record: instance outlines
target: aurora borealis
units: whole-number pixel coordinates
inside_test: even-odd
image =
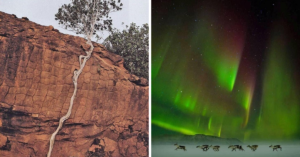
[[[157,136],[174,132],[187,135],[200,134],[212,135],[227,138],[237,138],[243,141],[260,140],[289,140],[300,139],[300,50],[300,16],[298,3],[278,1],[256,1],[202,0],[191,2],[165,0],[152,2],[152,63],[151,67],[152,95],[152,136]]]

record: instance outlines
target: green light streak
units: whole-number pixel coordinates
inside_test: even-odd
[[[197,133],[188,129],[183,128],[176,126],[173,125],[168,123],[162,122],[163,121],[152,120],[152,123],[157,125],[163,128],[175,131],[188,135],[193,135],[197,134]]]
[[[178,91],[175,98],[174,102],[176,105],[179,101],[181,97],[182,92]]]
[[[239,41],[234,41],[234,38],[227,37],[223,40],[228,42],[220,43],[217,39],[224,36],[220,31],[211,26],[210,22],[204,20],[195,25],[195,32],[196,32],[191,41],[194,47],[199,47],[195,50],[199,53],[201,58],[209,69],[215,74],[217,83],[226,90],[231,91],[233,90],[236,80],[237,75],[244,42],[243,40]],[[230,43],[233,42],[236,44],[233,46],[225,45]],[[208,17],[202,17],[206,19]],[[211,14],[206,14],[209,16]],[[214,18],[213,16],[209,18]],[[243,34],[238,34],[241,35]]]
[[[208,129],[211,130],[212,117],[209,118]]]
[[[244,126],[245,128],[247,125],[249,120],[250,108],[252,100],[253,95],[253,91],[254,85],[253,85],[249,88],[251,89],[248,89],[246,97],[246,100],[244,106],[246,110],[246,114],[245,117],[246,115]]]
[[[170,30],[167,35],[166,34],[163,38],[163,43],[159,44],[152,44],[156,47],[153,47],[154,50],[158,51],[158,53],[152,53],[152,57],[151,72],[151,77],[152,79],[156,78],[156,77],[161,69],[161,67],[165,59],[165,57],[171,46],[171,43],[175,34],[175,30]],[[158,38],[162,38],[161,36]]]
[[[218,132],[218,137],[222,137],[221,136],[222,125],[221,125]]]
[[[295,138],[296,135],[299,135],[299,124],[300,122],[299,117],[300,109],[299,105],[300,99],[299,94],[300,96],[299,90],[295,84],[294,75],[294,71],[299,67],[292,67],[290,63],[289,53],[286,41],[286,34],[285,29],[280,27],[284,25],[282,23],[278,23],[272,34],[270,45],[269,54],[266,60],[266,68],[264,73],[265,75],[263,82],[263,94],[261,108],[261,112],[259,116],[259,123],[257,123],[257,126],[251,137],[253,139],[257,138],[260,139],[284,139],[286,140]]]
[[[258,119],[258,123],[260,123],[262,118],[262,104],[260,107],[260,111]]]
[[[235,84],[235,82],[238,70],[238,62],[237,65],[230,65],[235,62],[237,61],[229,61],[227,64],[227,60],[223,60],[220,64],[219,62],[218,68],[216,74],[218,77],[218,83],[223,86],[227,88],[230,91],[232,91]],[[230,62],[232,63],[229,63]]]
[[[185,105],[187,108],[190,107],[190,99],[187,99],[185,103]]]

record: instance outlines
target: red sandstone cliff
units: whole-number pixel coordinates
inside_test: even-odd
[[[57,127],[59,119],[66,114],[71,96],[74,90],[72,76],[74,69],[79,67],[78,57],[80,54],[85,55],[84,49],[88,48],[83,38],[62,34],[51,26],[45,27],[29,21],[25,18],[17,18],[11,15],[0,12],[0,157],[20,156],[25,157],[46,156],[49,148],[49,138]],[[57,136],[52,153],[52,157],[69,157],[100,156],[123,157],[148,156],[148,85],[146,80],[131,75],[124,69],[122,58],[105,50],[101,44],[93,43],[95,48],[83,71],[78,80],[78,90],[70,118],[64,124]]]

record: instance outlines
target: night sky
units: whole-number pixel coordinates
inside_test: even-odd
[[[183,1],[167,0],[157,1],[153,0],[152,5],[152,67],[151,71],[152,85],[152,137],[167,134],[185,134],[189,135],[200,134],[212,135],[227,138],[237,138],[243,141],[260,140],[291,140],[300,139],[300,12],[300,5],[293,1],[239,0],[207,0]]]

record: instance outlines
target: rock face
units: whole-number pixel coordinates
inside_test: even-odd
[[[160,136],[152,138],[152,143],[155,144],[173,144],[177,143],[184,144],[220,144],[243,144],[240,140],[232,138],[222,138],[214,136],[210,136],[201,134],[196,134],[198,135],[172,135]]]
[[[84,50],[90,48],[83,38],[62,34],[51,26],[42,26],[29,21],[25,18],[20,18],[0,12],[0,151],[1,157],[22,156],[26,157],[46,156],[49,148],[49,140],[51,135],[57,127],[59,119],[66,114],[69,107],[69,101],[74,89],[72,79],[73,71],[79,67],[78,55],[85,54]],[[93,43],[94,49],[92,56],[87,62],[78,80],[78,89],[71,115],[57,135],[52,153],[52,157],[83,157],[87,156],[120,157],[129,156],[127,157],[148,156],[148,85],[147,80],[129,74],[123,66],[123,60],[120,56],[110,53],[101,44]]]

